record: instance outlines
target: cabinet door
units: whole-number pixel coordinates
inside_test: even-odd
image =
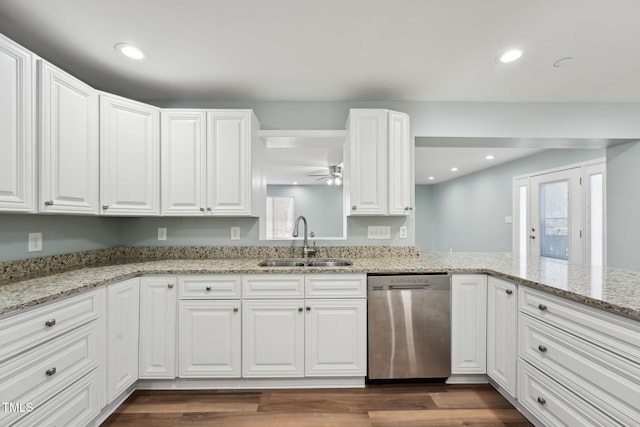
[[[177,293],[176,278],[172,277],[142,277],[140,285],[140,329],[139,352],[139,378],[176,378],[176,297]]]
[[[304,317],[303,300],[243,301],[243,328],[242,332],[243,348],[243,377],[302,377],[304,373]]]
[[[412,196],[412,178],[413,174],[412,147],[410,135],[409,116],[403,113],[392,111],[388,111],[388,135],[389,161],[388,165],[389,171],[388,177],[389,215],[409,215],[413,209]]]
[[[349,167],[345,167],[345,191],[348,191],[351,206],[347,208],[351,215],[384,215],[388,214],[387,192],[387,111],[378,109],[351,109],[348,124],[348,130],[347,147],[345,151],[346,163]]]
[[[367,372],[366,365],[367,348],[366,341],[367,330],[366,323],[366,299],[358,300],[307,300],[305,326],[305,376],[365,376]]]
[[[517,383],[517,310],[517,285],[494,277],[489,277],[487,288],[487,374],[509,393],[512,397],[516,397]]]
[[[452,275],[452,374],[486,374],[486,317],[487,295],[487,275]]]
[[[36,186],[35,171],[35,136],[33,130],[34,123],[33,78],[33,57],[31,53],[0,34],[0,95],[0,166],[0,211],[12,211],[33,212],[35,205]]]
[[[182,110],[163,110],[161,114],[161,149],[162,215],[179,215],[183,216],[194,215],[200,216],[204,215],[206,206],[206,124],[204,111]]]
[[[239,378],[241,374],[241,317],[239,300],[227,300],[223,301],[180,301],[179,318],[179,376],[185,378],[189,377],[202,378],[232,377]]]
[[[39,85],[40,191],[40,211],[52,213],[77,213],[98,214],[99,177],[98,112],[98,93],[91,87],[46,62],[38,60]]]
[[[159,170],[160,164],[159,151],[159,109],[148,105],[111,95],[101,94],[100,111],[101,116],[100,127],[101,153],[100,163],[101,213],[107,215],[159,215]]]
[[[139,315],[139,279],[135,278],[119,283],[107,286],[107,401],[111,402],[123,392],[138,379],[138,349]]]
[[[255,119],[251,110],[214,110],[207,113],[207,128],[208,170],[207,211],[215,215],[221,215],[248,216],[252,215],[252,149],[252,125]]]

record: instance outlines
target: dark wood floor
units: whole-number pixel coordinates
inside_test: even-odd
[[[268,390],[242,391],[137,391],[101,425],[106,427],[124,426],[342,426],[531,426],[531,424],[496,391],[490,385],[475,385],[471,386],[436,384],[412,384],[408,385],[377,385],[359,389]]]

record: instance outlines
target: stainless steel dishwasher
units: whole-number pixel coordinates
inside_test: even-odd
[[[451,315],[450,276],[446,274],[418,275],[368,275],[368,376],[370,380],[428,378],[445,378],[451,376]]]

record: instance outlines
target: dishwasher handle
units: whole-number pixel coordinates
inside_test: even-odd
[[[369,291],[380,291],[401,290],[421,290],[432,289],[432,285],[373,285],[369,287]]]

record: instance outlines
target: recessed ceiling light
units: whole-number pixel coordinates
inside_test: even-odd
[[[113,47],[118,51],[129,58],[139,60],[143,59],[147,56],[144,51],[137,47],[129,44],[123,43],[118,43]]]
[[[518,49],[510,49],[501,54],[498,58],[499,62],[504,63],[509,63],[517,60],[522,56],[523,52],[522,50]]]
[[[436,178],[434,176],[430,176],[429,175],[428,180],[433,180]]]
[[[495,155],[491,154],[488,155],[484,158],[487,160],[491,160],[495,159]]]
[[[451,168],[452,173],[453,172],[457,172],[459,169],[456,167],[452,167],[454,168]]]

